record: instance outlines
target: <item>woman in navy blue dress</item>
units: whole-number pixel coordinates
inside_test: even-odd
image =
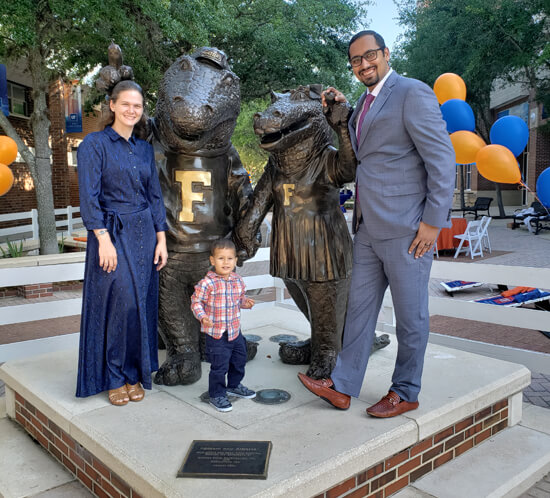
[[[165,266],[167,259],[165,232],[167,228],[165,210],[156,170],[152,146],[143,140],[146,128],[145,124],[143,91],[135,82],[127,80],[116,84],[109,101],[110,112],[103,123],[108,125],[102,131],[88,134],[78,148],[78,170],[81,215],[88,232],[88,238],[85,269],[77,387],[76,397],[85,397],[108,390],[111,404],[124,406],[129,400],[140,401],[144,396],[143,388],[151,389],[151,374],[158,369],[157,341],[158,287],[158,271]]]

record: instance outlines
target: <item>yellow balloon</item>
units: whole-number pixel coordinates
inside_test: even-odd
[[[15,160],[17,156],[17,145],[15,141],[9,137],[5,136],[0,136],[0,163],[7,165],[11,164]]]
[[[14,176],[10,168],[4,164],[0,164],[0,196],[2,196],[8,192],[11,188],[14,182]]]
[[[475,160],[477,168],[480,174],[487,179],[493,182],[515,184],[521,182],[521,176],[518,164],[512,152],[506,147],[496,144],[491,144],[480,149],[477,154]]]
[[[465,101],[466,97],[466,85],[461,77],[453,73],[444,73],[437,78],[434,84],[433,90],[440,105],[451,99],[457,99]]]
[[[466,130],[453,132],[450,136],[450,138],[454,148],[456,157],[456,163],[461,164],[470,164],[475,162],[477,152],[486,145],[483,139],[474,133]]]

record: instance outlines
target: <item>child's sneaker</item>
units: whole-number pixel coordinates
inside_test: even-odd
[[[227,412],[232,410],[232,404],[231,404],[226,396],[222,396],[218,397],[210,397],[209,401],[211,405],[215,407],[218,411],[223,412]]]
[[[256,393],[252,390],[248,389],[248,388],[241,384],[240,383],[237,387],[233,388],[227,388],[226,390],[227,394],[242,398],[251,399],[256,397]]]

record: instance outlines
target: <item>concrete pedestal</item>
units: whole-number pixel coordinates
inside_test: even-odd
[[[302,339],[308,336],[309,325],[299,312],[277,307],[243,312],[243,332],[261,336],[257,357],[248,364],[244,384],[253,389],[279,388],[288,391],[292,397],[285,404],[266,406],[245,399],[236,401],[232,412],[221,413],[199,399],[207,388],[208,364],[204,363],[202,379],[193,385],[172,387],[155,386],[140,403],[130,403],[123,407],[112,407],[104,393],[84,400],[74,398],[77,361],[77,350],[60,352],[7,363],[0,367],[0,377],[6,384],[7,415],[18,422],[88,488],[98,496],[191,497],[276,497],[302,497],[322,495],[329,490],[332,497],[357,489],[357,497],[383,491],[388,496],[521,420],[521,390],[530,383],[530,373],[525,367],[439,346],[428,346],[419,409],[393,419],[373,419],[364,411],[388,391],[396,352],[395,337],[387,348],[375,353],[370,362],[361,394],[348,411],[337,411],[304,389],[295,375],[307,368],[283,365],[278,357],[278,345],[268,338],[278,334],[293,334]],[[271,440],[273,446],[267,480],[247,480],[175,478],[192,441],[202,439]]]

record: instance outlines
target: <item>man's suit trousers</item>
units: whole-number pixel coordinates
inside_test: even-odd
[[[355,397],[360,393],[374,337],[377,320],[386,288],[390,286],[396,318],[396,332],[398,348],[391,389],[404,400],[411,402],[416,401],[420,390],[424,356],[429,334],[428,284],[433,255],[429,250],[422,258],[414,259],[414,253],[408,255],[408,249],[415,235],[383,240],[373,239],[368,233],[363,222],[354,238],[353,269],[343,341],[343,347],[331,376],[337,390]]]

